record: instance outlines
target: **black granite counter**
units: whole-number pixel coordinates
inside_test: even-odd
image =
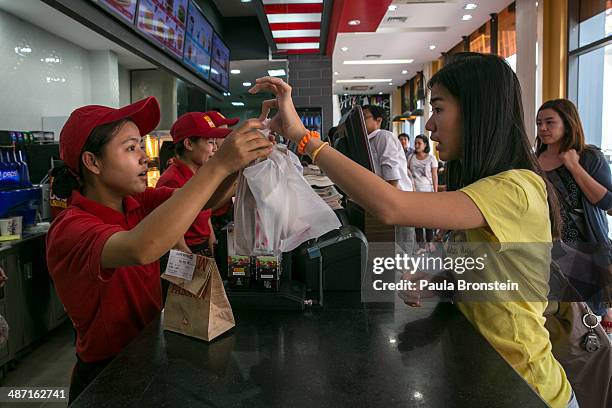
[[[161,317],[113,361],[74,403],[73,407],[347,407],[543,407],[547,406],[472,327],[452,304],[443,304],[423,309],[371,307],[364,306],[355,299],[342,301],[328,297],[328,305],[323,309],[301,312],[267,311],[236,311],[236,328],[210,343],[163,331],[160,325]]]

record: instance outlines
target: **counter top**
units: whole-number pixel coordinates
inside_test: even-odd
[[[210,343],[169,332],[164,332],[161,325],[163,314],[157,319],[105,369],[74,403],[73,407],[159,406],[262,407],[498,407],[543,407],[547,406],[451,304],[440,304],[419,309],[367,306],[354,299],[349,302],[336,302],[328,295],[327,307],[303,312],[239,310],[235,312],[236,327]]]
[[[26,242],[30,240],[38,238],[46,235],[46,231],[40,231],[38,232],[29,233],[27,232],[23,233],[21,239],[17,240],[6,241],[0,242],[0,252],[7,250]]]

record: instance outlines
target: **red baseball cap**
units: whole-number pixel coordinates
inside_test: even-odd
[[[118,109],[99,105],[87,105],[74,110],[63,127],[60,134],[60,158],[75,174],[79,174],[79,166],[82,149],[93,130],[98,126],[128,118],[132,120],[139,129],[141,135],[146,135],[157,127],[160,119],[160,110],[159,105],[155,97],[149,97]]]
[[[227,118],[219,112],[215,111],[209,111],[205,114],[209,115],[217,127],[224,125],[230,126],[234,126],[235,125],[239,122],[239,118]]]
[[[218,128],[214,121],[208,113],[198,112],[189,112],[179,117],[173,125],[170,131],[174,143],[177,143],[189,137],[214,138],[223,138],[233,131],[228,128]]]

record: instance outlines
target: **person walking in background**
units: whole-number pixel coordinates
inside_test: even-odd
[[[609,165],[599,148],[585,143],[585,137],[578,111],[571,101],[564,99],[556,99],[544,103],[540,108],[537,115],[537,128],[536,151],[540,165],[545,171],[557,190],[561,203],[561,214],[563,221],[561,236],[563,242],[576,249],[585,249],[590,253],[595,246],[596,253],[600,254],[598,264],[609,265],[612,246],[608,237],[608,226],[606,214],[612,207],[612,178]],[[602,317],[602,325],[612,341],[612,310],[606,302],[611,301],[606,296],[608,287],[593,298],[592,304],[595,313]],[[606,281],[601,281],[599,276],[595,276],[596,283],[606,286]]]
[[[414,144],[415,146],[414,153],[408,157],[408,171],[414,183],[415,191],[422,192],[438,192],[438,175],[437,171],[438,165],[437,160],[434,156],[430,155],[430,149],[429,138],[425,135],[417,135]],[[415,228],[416,240],[421,249],[428,248],[430,252],[435,252],[435,246],[432,242],[434,233],[434,229],[422,228]]]
[[[414,149],[410,146],[410,139],[409,135],[405,133],[398,134],[398,138],[400,142],[405,153],[407,160],[409,156],[409,155],[413,153],[414,153]]]

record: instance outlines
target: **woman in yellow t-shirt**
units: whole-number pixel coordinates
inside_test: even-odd
[[[482,302],[458,301],[458,307],[471,323],[552,408],[575,407],[577,403],[563,369],[553,356],[543,314],[547,303],[550,244],[558,229],[558,204],[551,186],[543,178],[525,131],[519,81],[507,63],[497,56],[471,53],[457,55],[430,79],[432,113],[425,127],[437,143],[440,159],[448,162],[448,193],[404,192],[394,188],[317,138],[311,138],[301,122],[292,102],[290,86],[278,78],[259,78],[250,92],[272,92],[277,98],[264,102],[261,120],[268,116],[270,109],[277,108],[279,113],[270,121],[271,129],[299,144],[338,186],[369,212],[389,225],[400,225],[460,231],[464,241],[496,248],[492,266],[481,276],[474,275],[476,280],[519,281],[528,287],[528,291],[520,291],[508,299],[491,297],[491,301]]]

